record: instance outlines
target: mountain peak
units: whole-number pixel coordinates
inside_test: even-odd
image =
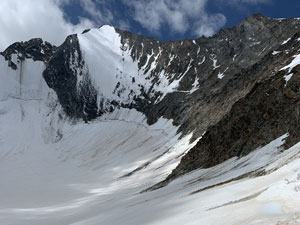
[[[117,29],[108,25],[69,35],[61,45],[57,47],[38,39],[15,43],[0,54],[0,177],[1,181],[0,202],[0,224],[96,224],[182,224],[190,223],[197,224],[240,224],[257,223],[253,219],[258,218],[260,224],[264,218],[274,224],[280,216],[294,216],[299,207],[300,175],[299,151],[300,135],[300,19],[275,20],[256,14],[246,19],[232,29],[224,29],[212,37],[189,40],[170,41],[162,43],[157,40]],[[231,216],[234,209],[239,216]],[[155,193],[144,193],[156,189]]]

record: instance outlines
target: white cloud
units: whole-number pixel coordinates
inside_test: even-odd
[[[67,35],[80,32],[86,28],[97,27],[103,24],[111,24],[122,29],[130,30],[131,24],[128,22],[133,19],[139,23],[146,29],[157,34],[161,33],[170,32],[180,34],[190,33],[196,36],[208,36],[212,35],[227,23],[224,15],[216,13],[209,13],[206,7],[209,0],[118,0],[118,2],[114,0],[1,0],[0,9],[0,26],[1,30],[0,51],[2,51],[9,45],[17,41],[24,41],[36,37],[40,37],[47,41],[57,45],[61,44]],[[83,11],[88,14],[90,19],[79,17],[79,22],[76,26],[67,20],[62,10],[63,6],[69,5],[75,3],[79,3]],[[250,4],[258,4],[269,3],[273,0],[210,0],[219,2],[222,5],[227,4],[238,7]],[[114,8],[117,3],[121,5],[121,2],[132,10],[132,18],[121,18],[118,11]]]
[[[79,0],[81,7],[92,17],[93,21],[99,25],[106,24],[110,24],[113,22],[113,18],[114,18],[111,12],[107,7],[106,5],[106,1],[102,0],[97,0],[97,2],[96,2],[92,0]]]
[[[207,13],[206,8],[207,0],[150,0],[146,1],[134,0],[123,0],[123,3],[131,7],[134,11],[134,19],[141,24],[144,28],[149,30],[149,31],[158,33],[162,30],[166,30],[165,29],[166,24],[172,32],[183,34],[187,32],[191,32],[198,36],[204,35],[209,36],[213,34],[221,27],[226,23],[226,19],[224,15],[220,14],[211,14]]]
[[[129,20],[120,20],[117,25],[118,28],[124,30],[129,31],[131,28],[131,26],[129,22],[127,21]]]
[[[17,41],[21,41],[28,40],[35,37],[40,37],[52,43],[57,45],[63,42],[67,35],[84,30],[85,28],[94,26],[93,22],[85,18],[81,18],[79,24],[75,25],[68,22],[64,19],[64,15],[60,7],[62,4],[66,4],[70,0],[1,0],[0,9],[0,26],[1,30],[0,51],[2,51],[9,45]]]
[[[193,26],[194,34],[198,36],[202,36],[202,35],[206,36],[210,36],[214,34],[222,27],[223,27],[226,22],[226,18],[224,15],[220,14],[215,14],[214,16],[204,15],[202,17],[200,21],[196,21],[194,25]]]

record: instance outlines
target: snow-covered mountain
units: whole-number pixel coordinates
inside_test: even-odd
[[[299,164],[300,146],[299,118],[300,52],[300,19],[275,20],[259,15],[253,15],[231,29],[224,29],[212,37],[162,43],[152,38],[147,38],[108,26],[104,26],[68,36],[60,47],[38,39],[12,44],[0,56],[0,224],[9,225],[69,225],[130,224],[285,224],[300,223],[299,205],[300,199],[300,168]]]

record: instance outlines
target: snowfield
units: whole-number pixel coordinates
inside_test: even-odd
[[[176,133],[177,128],[172,125],[172,121],[161,118],[157,123],[151,126],[147,125],[144,115],[134,110],[120,108],[95,120],[88,123],[81,121],[72,121],[65,116],[54,92],[48,88],[41,75],[44,68],[44,64],[27,59],[23,62],[17,62],[17,56],[13,59],[18,66],[17,71],[7,67],[7,63],[0,55],[0,67],[6,69],[0,70],[0,225],[184,225],[279,224],[300,224],[300,143],[283,152],[280,147],[284,142],[288,133],[242,158],[233,158],[213,168],[197,170],[177,179],[161,189],[145,192],[151,186],[165,179],[178,164],[182,156],[194,146],[197,141],[190,143],[191,134],[179,139],[180,135]],[[91,31],[84,37],[80,37],[80,41],[88,48],[88,40],[92,38],[101,38],[101,32]],[[90,68],[95,83],[100,85],[109,79],[97,80],[96,69]],[[90,51],[85,53],[86,61],[93,60],[93,54],[97,54],[97,49],[91,46],[96,52]],[[110,96],[111,92],[104,88],[102,94],[112,99],[117,96]],[[115,84],[105,83],[105,87],[113,88]],[[101,41],[115,42],[116,38]],[[128,63],[128,58],[124,57],[124,63]],[[117,59],[115,67],[120,67]],[[141,77],[137,82],[144,82]]]
[[[67,225],[127,224],[131,225],[148,224],[274,224],[278,222],[296,218],[299,209],[300,195],[300,161],[299,156],[300,144],[281,154],[277,147],[282,144],[286,135],[245,157],[240,159],[232,159],[213,168],[198,170],[176,180],[164,188],[149,192],[142,191],[162,180],[174,169],[182,155],[195,144],[189,144],[190,135],[179,140],[171,121],[162,119],[152,126],[146,125],[143,115],[133,110],[121,109],[88,124],[81,122],[74,123],[68,120],[55,118],[55,114],[48,118],[47,107],[44,102],[33,100],[28,101],[15,99],[0,102],[0,146],[1,150],[0,161],[0,177],[1,181],[0,192],[0,224],[11,225],[50,225],[54,224]],[[257,177],[252,172],[264,167],[268,171],[266,175]],[[58,133],[62,134],[62,139],[50,136]]]

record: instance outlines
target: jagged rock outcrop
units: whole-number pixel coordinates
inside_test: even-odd
[[[13,62],[12,58],[13,54],[17,56],[17,60],[22,61],[26,59],[27,58],[33,59],[35,61],[39,61],[48,62],[49,60],[53,55],[56,50],[56,46],[53,45],[39,38],[35,38],[25,42],[17,42],[8,47],[4,52],[0,52],[1,56],[2,54],[8,62],[8,64],[11,68],[16,70],[17,66],[15,62]]]
[[[85,72],[85,63],[82,57],[78,40],[76,35],[71,35],[66,40],[57,50],[48,63],[43,75],[49,87],[56,91],[59,101],[67,115],[73,118],[81,118],[87,121],[95,118],[101,114],[98,109],[97,104],[97,90],[92,84],[87,69]],[[81,77],[81,82],[78,81],[78,77]]]

